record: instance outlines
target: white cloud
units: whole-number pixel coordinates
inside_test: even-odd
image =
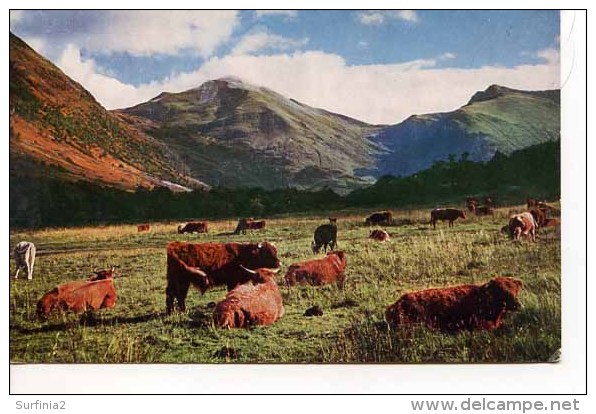
[[[358,13],[357,17],[360,22],[365,25],[380,25],[384,23],[389,20],[402,20],[407,21],[413,23],[417,23],[421,20],[415,10],[394,10],[388,11],[376,10],[374,11],[367,11]]]
[[[416,23],[420,21],[418,14],[413,10],[400,10],[396,12],[396,17],[403,20]]]
[[[338,55],[314,51],[269,56],[231,55],[221,58],[213,57],[195,71],[173,75],[161,81],[133,87],[101,74],[92,61],[82,60],[76,48],[70,47],[63,54],[60,65],[65,72],[84,85],[102,103],[109,108],[125,107],[149,100],[163,91],[179,92],[198,86],[207,80],[228,76],[236,76],[250,83],[267,87],[304,103],[373,123],[397,123],[411,115],[454,110],[466,103],[476,91],[485,89],[493,83],[513,88],[531,90],[559,88],[559,63],[553,59],[535,65],[522,65],[511,68],[489,66],[473,69],[451,68],[435,68],[439,58],[384,65],[349,65]],[[542,55],[547,59],[553,57],[552,53],[542,51]]]
[[[456,57],[456,55],[450,52],[447,52],[442,54],[436,59],[441,60],[448,60],[455,59]]]
[[[258,31],[244,36],[235,46],[232,51],[232,54],[248,54],[257,52],[263,50],[271,50],[284,51],[298,48],[307,44],[308,42],[308,38],[306,38],[299,40],[292,39],[262,31]]]
[[[357,45],[362,48],[367,48],[369,45],[370,44],[366,41],[362,41],[364,40],[360,41],[359,41]]]
[[[225,10],[219,11],[208,10],[196,11],[128,10],[130,11],[108,11],[96,24],[86,28],[85,34],[78,37],[75,41],[79,47],[98,53],[127,52],[136,56],[144,56],[156,54],[174,55],[185,49],[193,50],[203,57],[210,57],[217,47],[229,40],[235,27],[239,24],[238,12]]]
[[[559,50],[552,48],[547,48],[549,49],[544,49],[539,51],[536,53],[536,57],[543,59],[546,63],[551,64],[559,64],[560,58],[560,54]]]
[[[297,10],[256,10],[255,13],[258,18],[265,16],[283,16],[287,19],[292,19],[296,18],[297,14]]]

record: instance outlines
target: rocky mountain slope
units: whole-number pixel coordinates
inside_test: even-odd
[[[379,148],[365,137],[381,128],[340,115],[312,107],[284,97],[269,89],[248,84],[234,78],[224,78],[207,82],[197,88],[180,93],[163,93],[148,102],[116,112],[121,118],[133,124],[181,155],[191,175],[210,184],[232,187],[253,186],[268,188],[293,187],[303,189],[318,189],[327,186],[339,192],[345,192],[368,183],[371,179],[356,176],[355,170],[373,166],[373,155]]]
[[[383,147],[384,151],[376,157],[375,168],[361,171],[378,177],[385,175],[406,176],[429,167],[437,160],[447,160],[450,154],[455,155],[457,160],[466,151],[469,155],[469,159],[475,161],[489,161],[497,151],[506,154],[529,146],[560,139],[560,95],[558,90],[542,91],[525,91],[510,89],[502,86],[492,85],[484,91],[477,92],[466,105],[453,112],[412,116],[403,122],[380,131],[372,140]]]
[[[183,189],[188,187],[201,188],[203,184],[181,173],[176,164],[181,164],[180,158],[163,144],[122,121],[106,110],[79,84],[75,82],[49,61],[38,54],[20,39],[10,33],[10,146],[11,174],[23,175],[50,174],[64,179],[90,181],[125,189],[134,189],[138,187],[152,188],[156,186],[165,186],[175,189]]]

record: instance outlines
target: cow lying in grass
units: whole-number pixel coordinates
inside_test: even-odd
[[[250,273],[253,279],[261,279],[262,283],[249,282],[237,286],[226,294],[225,299],[217,303],[214,312],[214,322],[216,326],[224,328],[245,328],[258,325],[271,325],[283,316],[284,312],[282,297],[275,279],[275,273],[280,270],[260,269],[252,270],[242,267],[244,271]]]
[[[116,290],[111,276],[104,279],[89,281],[91,280],[81,280],[69,282],[58,286],[45,294],[37,303],[37,314],[41,317],[46,317],[51,313],[55,311],[63,311],[82,312],[90,310],[97,310],[105,308],[114,308],[117,299]]]
[[[460,330],[472,331],[477,330],[491,330],[500,327],[507,311],[515,311],[519,309],[520,304],[517,298],[522,288],[522,282],[516,279],[503,277],[498,277],[482,285],[463,285],[444,288],[429,289],[405,294],[396,302],[386,309],[386,321],[392,326],[399,326],[417,324],[422,324],[428,327],[452,332]]]
[[[383,230],[376,229],[371,231],[369,235],[369,238],[380,242],[385,242],[390,240],[390,236],[387,232]]]
[[[346,259],[344,251],[330,251],[325,258],[301,262],[293,264],[288,268],[285,277],[286,284],[290,286],[296,284],[321,285],[337,282],[339,287],[343,287],[345,279]]]

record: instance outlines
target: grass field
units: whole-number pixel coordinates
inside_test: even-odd
[[[332,213],[338,216],[338,248],[346,251],[348,263],[345,288],[341,290],[335,285],[320,287],[282,287],[285,316],[273,326],[241,330],[218,329],[212,325],[212,303],[225,297],[225,288],[212,289],[203,296],[191,289],[187,301],[187,313],[165,316],[165,294],[166,244],[173,240],[200,242],[273,241],[284,266],[278,276],[281,280],[290,263],[316,257],[309,248],[313,232],[317,225],[327,222],[327,215],[267,218],[267,229],[243,236],[229,235],[236,225],[233,221],[211,221],[209,235],[177,235],[175,229],[179,223],[151,223],[151,233],[138,233],[134,225],[42,230],[10,233],[10,247],[22,240],[35,242],[37,251],[33,282],[22,279],[10,281],[10,360],[16,363],[217,363],[225,362],[258,363],[408,363],[439,362],[452,363],[553,361],[561,345],[560,326],[560,233],[558,229],[539,230],[537,243],[511,241],[499,231],[511,212],[524,210],[524,205],[497,209],[493,217],[469,217],[449,229],[446,222],[437,224],[436,231],[428,225],[429,210],[393,210],[397,225],[386,227],[392,237],[391,243],[381,244],[367,240],[369,228],[363,224],[368,211]],[[483,283],[496,276],[511,276],[523,280],[524,288],[519,298],[524,306],[519,312],[508,314],[502,327],[492,332],[448,334],[422,328],[388,330],[384,320],[385,308],[407,291],[465,283]],[[112,265],[120,266],[115,280],[118,296],[117,307],[90,315],[63,314],[40,322],[35,315],[36,302],[44,293],[63,282],[88,277],[94,268],[106,268]],[[319,317],[304,317],[304,310],[318,304],[325,314]],[[11,258],[11,276],[16,271]]]

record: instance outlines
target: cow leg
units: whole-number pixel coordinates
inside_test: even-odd
[[[18,275],[21,269],[21,268],[17,266],[16,275],[15,273],[14,279],[18,279]]]
[[[185,281],[177,285],[176,300],[177,298],[177,307],[180,312],[185,312],[186,309],[185,304],[185,300],[187,296],[190,285],[190,281]]]
[[[32,245],[29,252],[29,257],[27,257],[27,262],[28,280],[32,280],[33,270],[35,259],[35,249]]]
[[[172,285],[168,282],[168,286],[166,288],[166,312],[169,316],[173,310],[174,301],[175,297],[175,290]]]

